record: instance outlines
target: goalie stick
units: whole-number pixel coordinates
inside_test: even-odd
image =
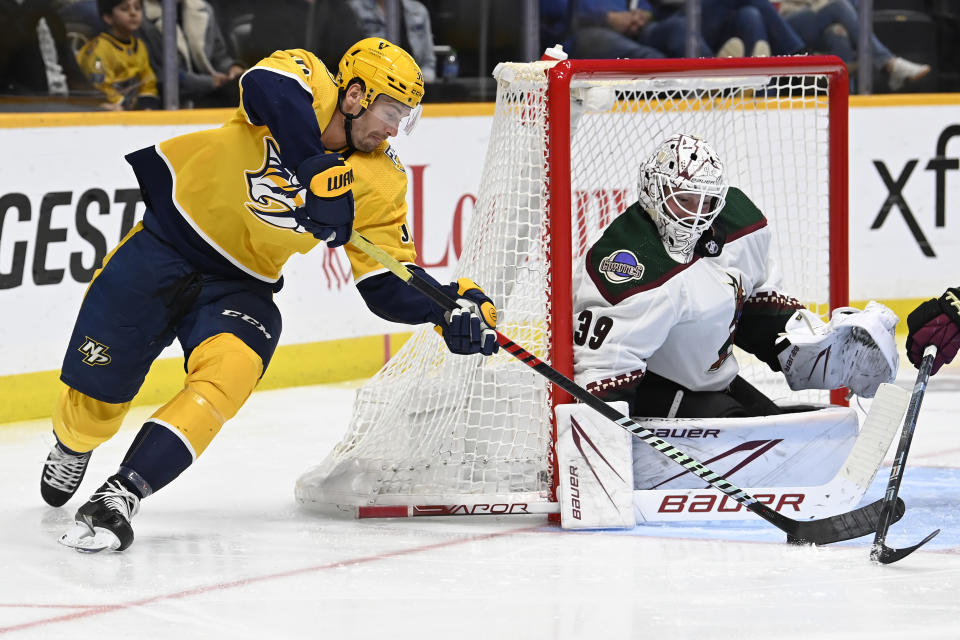
[[[825,518],[807,521],[794,520],[772,509],[693,458],[658,437],[652,432],[619,412],[496,330],[498,342],[506,351],[560,388],[717,489],[787,534],[788,543],[822,545],[863,536],[876,531],[883,499],[848,512]],[[409,269],[382,249],[353,230],[349,243],[382,265],[407,284],[413,287],[446,310],[460,309],[458,302],[435,285]],[[898,498],[892,516],[897,519],[904,511],[903,503]]]
[[[906,461],[915,428],[919,410],[937,351],[936,345],[930,345],[925,349],[911,397],[884,497],[877,529],[870,553],[870,559],[881,564],[890,564],[907,556],[928,542],[939,533],[940,529],[935,530],[917,544],[900,549],[885,546],[886,535],[892,519],[893,505],[898,499],[898,491],[904,475]]]

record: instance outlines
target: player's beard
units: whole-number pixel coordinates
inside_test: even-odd
[[[378,128],[374,126],[369,127],[363,126],[370,123],[368,119],[374,117],[368,113],[363,115],[359,118],[353,120],[350,132],[350,142],[355,149],[362,152],[374,152],[386,138],[386,136],[377,134]]]
[[[354,142],[356,149],[362,152],[371,152],[377,149],[384,139],[379,137],[372,133],[368,133],[359,140],[355,139]]]

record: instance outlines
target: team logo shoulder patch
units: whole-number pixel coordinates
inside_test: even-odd
[[[295,174],[282,164],[276,142],[271,138],[266,136],[264,163],[257,171],[244,171],[247,184],[247,193],[249,200],[246,205],[249,211],[262,221],[277,228],[293,230],[298,233],[305,233],[305,229],[297,223],[294,213],[295,209],[304,206],[305,190],[300,184]]]
[[[635,254],[629,250],[619,249],[602,259],[599,266],[599,270],[607,281],[614,284],[619,284],[634,280],[642,280],[645,270],[644,264],[640,263]]]
[[[107,352],[109,347],[89,337],[85,336],[85,341],[77,350],[84,355],[83,362],[90,366],[100,366],[109,364],[113,359]]]
[[[399,158],[397,153],[392,146],[388,145],[384,151],[384,153],[392,162],[397,170],[405,174],[405,169]]]

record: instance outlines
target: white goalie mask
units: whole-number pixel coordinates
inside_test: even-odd
[[[677,134],[662,142],[640,168],[638,183],[640,204],[656,224],[664,246],[673,259],[683,263],[691,261],[698,239],[712,224],[724,205],[728,187],[723,165],[715,151],[702,139],[688,134]]]

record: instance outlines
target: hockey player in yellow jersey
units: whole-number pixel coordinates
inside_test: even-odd
[[[415,127],[424,90],[421,71],[408,53],[383,39],[367,38],[347,50],[334,77],[312,53],[302,50],[278,51],[248,70],[240,80],[241,104],[224,126],[177,137],[127,155],[148,205],[143,219],[105,260],[84,298],[60,373],[64,386],[53,417],[56,442],[44,465],[40,493],[51,506],[62,506],[77,490],[94,448],[115,434],[152,361],[176,338],[185,350],[185,388],[145,422],[117,470],[77,512],[75,525],[59,541],[82,551],[123,550],[133,542],[131,520],[142,500],[174,479],[200,455],[225,422],[237,413],[266,370],[279,338],[282,320],[272,297],[282,286],[282,266],[293,253],[304,253],[324,242],[330,247],[345,246],[360,294],[373,313],[397,323],[435,323],[452,353],[489,355],[497,351],[494,303],[468,278],[443,287],[461,300],[462,310],[449,314],[346,243],[353,228],[413,269],[416,253],[406,219],[406,171],[387,139]]]
[[[104,93],[107,99],[106,106],[111,109],[151,109],[160,107],[155,73],[150,65],[146,45],[133,34],[142,24],[142,10],[140,0],[98,0],[97,4],[100,15],[110,29],[91,39],[77,54],[78,64],[96,88]]]

